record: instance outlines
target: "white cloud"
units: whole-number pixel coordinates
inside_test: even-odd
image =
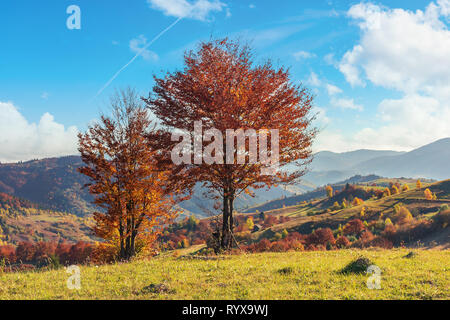
[[[338,63],[335,58],[334,55],[334,53],[328,53],[330,54],[326,54],[323,58],[326,64],[331,65],[337,68],[338,64]]]
[[[257,7],[253,4],[250,4],[249,7],[251,9],[253,9]]]
[[[334,131],[324,129],[319,132],[312,146],[313,152],[325,151],[340,152],[344,152],[352,150],[359,149],[357,146],[349,142],[341,133]]]
[[[307,81],[308,84],[312,86],[319,87],[322,85],[322,81],[319,78],[315,72],[311,72],[309,77]]]
[[[348,16],[356,21],[362,32],[360,43],[354,46],[352,50],[345,53],[339,67],[349,83],[353,85],[363,85],[362,74],[374,84],[404,92],[427,91],[429,86],[439,86],[450,83],[450,38],[450,32],[447,27],[440,19],[440,14],[447,17],[450,0],[441,0],[438,4],[430,3],[426,10],[413,12],[401,9],[387,9],[368,3],[361,3],[350,8]]]
[[[358,60],[360,57],[363,49],[360,45],[356,45],[353,50],[345,53],[343,58],[338,66],[339,70],[343,73],[347,81],[353,86],[359,85],[360,86],[365,86],[365,82],[361,80],[360,75],[360,71],[357,65]]]
[[[363,86],[368,82],[380,87],[397,91],[403,96],[397,99],[384,99],[379,103],[377,115],[382,124],[377,127],[366,127],[347,139],[346,146],[386,149],[409,150],[450,135],[450,32],[443,19],[449,20],[450,14],[450,0],[439,0],[429,4],[425,10],[412,11],[382,7],[369,3],[362,3],[352,6],[347,15],[356,22],[361,31],[361,37],[358,43],[342,57],[338,67],[352,86]]]
[[[327,91],[329,96],[333,96],[338,94],[343,92],[342,91],[339,87],[338,87],[334,85],[327,83],[326,86]]]
[[[355,103],[353,99],[344,98],[340,98],[336,99],[337,98],[332,98],[331,101],[330,100],[332,106],[337,107],[343,109],[349,109],[361,111],[363,110],[363,106]]]
[[[355,138],[364,142],[372,141],[371,144],[376,143],[381,146],[398,149],[408,150],[431,142],[446,137],[450,137],[450,131],[448,123],[448,119],[450,119],[450,108],[444,108],[440,102],[435,98],[422,96],[415,94],[405,96],[401,99],[386,99],[381,102],[379,106],[379,115],[386,124],[380,128],[376,130],[369,128],[364,129],[357,133]]]
[[[316,121],[318,126],[320,127],[321,126],[327,125],[330,121],[326,114],[326,110],[323,108],[318,106],[314,106],[314,107],[311,112],[312,112],[313,115],[315,115],[315,121]]]
[[[77,135],[78,131],[75,126],[67,127],[54,121],[54,117],[50,113],[45,113],[41,118],[39,123],[29,123],[11,102],[0,102],[0,161],[5,162],[11,161],[28,160],[36,158],[40,158],[76,154],[77,152]]]
[[[308,52],[304,51],[299,51],[293,54],[293,55],[295,59],[299,61],[299,60],[313,58],[317,56],[313,53]]]
[[[147,1],[153,9],[162,11],[165,15],[172,16],[179,18],[188,18],[196,20],[204,21],[208,19],[210,13],[215,12],[220,12],[227,5],[218,0],[198,0],[194,1],[180,0],[147,0]]]
[[[322,80],[318,76],[315,72],[311,72],[309,77],[306,82],[308,84],[315,87],[324,87],[327,91],[328,95],[332,97],[337,95],[343,92],[340,88],[332,84],[328,83],[326,79]]]
[[[144,35],[140,35],[136,38],[132,39],[129,43],[129,47],[132,52],[137,54],[137,53],[141,52],[140,55],[146,60],[150,60],[155,61],[159,59],[158,55],[154,52],[147,49],[145,47],[147,44],[147,39]]]
[[[49,93],[48,92],[44,92],[41,94],[41,98],[45,100],[47,100],[49,96]]]

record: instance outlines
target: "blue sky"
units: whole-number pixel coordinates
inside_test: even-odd
[[[422,1],[386,1],[370,2],[348,1],[305,1],[147,0],[123,1],[89,0],[13,0],[1,0],[0,5],[0,37],[2,45],[0,52],[0,161],[13,161],[76,153],[76,131],[85,130],[88,123],[97,118],[100,111],[106,109],[108,98],[116,88],[132,86],[145,96],[151,90],[153,83],[152,77],[182,67],[182,52],[211,37],[241,37],[253,45],[258,61],[270,58],[281,65],[290,66],[293,81],[302,82],[316,94],[316,111],[320,112],[316,125],[323,130],[315,145],[314,150],[346,151],[362,148],[408,150],[450,135],[449,123],[450,117],[450,37],[449,32],[450,0]],[[115,78],[109,86],[97,96],[98,92],[117,71],[132,59],[139,50],[178,18],[183,18],[166,32]],[[66,8],[75,4],[81,9],[81,30],[68,30]]]

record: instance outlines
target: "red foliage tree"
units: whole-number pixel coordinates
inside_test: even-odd
[[[16,262],[16,251],[14,246],[10,245],[3,245],[5,246],[0,246],[0,261],[4,260],[5,262],[6,263],[11,264]]]
[[[365,230],[365,227],[363,223],[360,219],[354,219],[350,221],[344,226],[343,231],[345,235],[360,235],[363,230]]]
[[[17,261],[25,263],[33,260],[36,250],[32,243],[26,242],[20,242],[16,249],[16,257]]]
[[[339,248],[344,248],[348,247],[351,243],[347,237],[345,236],[339,236],[337,240],[336,241],[336,246]]]
[[[219,235],[221,248],[228,249],[232,243],[234,200],[242,193],[253,195],[252,189],[290,182],[304,174],[304,169],[300,166],[310,161],[311,152],[310,147],[315,134],[315,129],[311,129],[311,119],[310,114],[313,98],[305,88],[292,84],[288,70],[281,68],[277,69],[269,62],[255,66],[253,62],[250,48],[226,39],[201,44],[198,52],[189,52],[184,56],[185,67],[183,71],[168,74],[163,78],[155,78],[154,95],[144,100],[160,120],[166,131],[161,133],[158,141],[158,145],[165,145],[166,159],[170,159],[170,152],[174,145],[170,138],[170,133],[176,130],[193,133],[195,121],[202,121],[203,130],[215,129],[221,133],[222,137],[226,137],[226,130],[254,130],[258,133],[269,130],[279,130],[279,164],[280,168],[289,163],[296,163],[299,167],[299,171],[288,173],[280,170],[271,175],[262,174],[262,169],[268,167],[261,160],[255,163],[237,164],[238,151],[235,147],[235,138],[227,145],[225,139],[216,142],[222,145],[215,155],[224,160],[227,153],[227,164],[207,164],[201,160],[192,162],[192,153],[188,154],[190,162],[179,165],[174,181],[179,182],[179,188],[192,190],[195,183],[200,182],[213,193],[218,201],[218,208],[222,208],[222,229]],[[244,138],[246,152],[238,154],[249,158],[248,152],[250,145],[261,151],[259,140],[255,144]],[[269,146],[269,155],[273,148]]]
[[[328,244],[333,245],[335,245],[336,241],[333,234],[332,230],[329,228],[320,228],[311,233],[307,238],[307,244],[318,245],[327,246]]]

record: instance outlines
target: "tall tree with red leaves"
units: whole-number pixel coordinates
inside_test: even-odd
[[[180,190],[190,189],[199,182],[209,189],[218,202],[217,208],[222,208],[222,228],[219,236],[222,249],[230,249],[232,244],[234,200],[242,193],[252,194],[254,189],[292,182],[305,173],[305,165],[312,159],[310,146],[317,131],[310,126],[313,117],[310,113],[314,99],[305,87],[291,83],[289,71],[283,67],[277,68],[269,61],[256,65],[253,60],[251,48],[236,41],[225,39],[201,43],[197,51],[187,52],[184,57],[184,70],[168,74],[162,78],[155,77],[155,85],[148,99],[143,99],[160,120],[166,134],[159,142],[166,146],[166,159],[170,159],[170,151],[174,144],[168,137],[173,132],[178,131],[189,132],[193,140],[194,122],[202,120],[203,130],[216,129],[225,137],[227,129],[236,130],[254,130],[258,133],[270,130],[278,130],[279,138],[279,168],[273,176],[261,173],[265,165],[261,160],[254,164],[247,160],[244,164],[236,162],[238,154],[233,141],[228,146],[224,138],[219,155],[223,156],[223,164],[219,163],[208,164],[203,162],[179,165],[173,180],[178,182]],[[262,143],[253,141],[245,139],[246,152],[253,146],[259,151]],[[233,162],[226,161],[225,155],[229,149],[233,150]],[[284,166],[291,163],[299,166],[295,170],[286,171]],[[268,154],[275,150],[269,145]],[[250,159],[249,153],[245,152],[246,159]]]

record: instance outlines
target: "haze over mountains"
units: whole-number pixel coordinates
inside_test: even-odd
[[[358,174],[364,175],[373,174],[392,178],[397,177],[422,178],[428,178],[438,180],[448,179],[450,176],[450,138],[445,138],[408,152],[360,150],[342,153],[335,153],[326,151],[317,153],[310,167],[310,172],[303,178],[317,185],[320,185],[337,182]]]
[[[269,190],[263,189],[257,190],[255,198],[245,195],[236,200],[236,209],[242,210],[255,205],[279,198],[292,196],[313,190],[316,186],[342,181],[357,174],[364,175],[374,174],[386,177],[430,178],[437,180],[442,180],[450,178],[450,138],[445,138],[409,152],[363,150],[341,153],[335,153],[326,151],[317,153],[308,172],[299,184],[285,188],[280,186]],[[19,163],[0,164],[0,192],[12,195],[35,202],[51,209],[68,212],[82,216],[93,211],[92,196],[82,187],[88,180],[75,170],[82,164],[80,157],[76,156],[65,157],[37,160]],[[213,205],[213,201],[204,197],[204,189],[198,187],[193,198],[180,204],[187,214],[192,213],[202,216],[206,215]]]

